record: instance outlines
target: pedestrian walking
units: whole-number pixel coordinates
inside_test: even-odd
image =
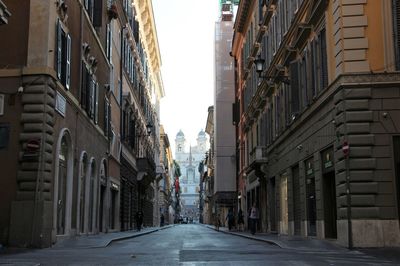
[[[143,220],[143,215],[142,211],[138,211],[136,214],[136,218],[135,216],[136,220],[137,230],[140,231],[141,231]]]
[[[251,209],[250,208],[250,213],[249,217],[251,233],[254,235],[256,231],[256,227],[257,221],[259,217],[259,213],[255,203],[253,203],[253,205]]]
[[[238,229],[239,231],[243,231],[244,229],[244,221],[243,212],[241,208],[240,208],[238,212]]]
[[[229,231],[231,231],[232,227],[234,223],[234,217],[233,210],[234,209],[230,208],[227,215],[225,220],[227,220],[228,224]]]

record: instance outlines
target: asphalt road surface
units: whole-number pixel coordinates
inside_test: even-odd
[[[350,251],[346,250],[340,251],[317,251],[313,250],[307,251],[301,251],[293,249],[285,249],[266,243],[215,231],[202,225],[194,224],[183,224],[131,239],[115,242],[105,248],[52,248],[37,250],[31,250],[20,253],[0,256],[0,266],[9,265],[130,265],[250,265],[384,265],[395,265],[389,261],[376,258],[357,251]]]

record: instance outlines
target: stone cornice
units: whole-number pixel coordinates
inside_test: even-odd
[[[153,9],[151,0],[135,0],[134,3],[137,13],[137,17],[139,21],[141,32],[143,38],[151,68],[153,73],[157,73],[160,69],[161,65],[161,59],[159,47],[156,27],[154,19]]]

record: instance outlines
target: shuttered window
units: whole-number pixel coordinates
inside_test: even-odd
[[[299,65],[299,61],[295,61],[290,64],[290,101],[290,111],[292,119],[299,113],[300,109],[300,84]]]
[[[58,18],[57,23],[57,37],[56,46],[57,44],[56,51],[56,63],[55,65],[57,73],[57,77],[67,90],[70,88],[71,72],[71,36],[65,32],[62,26],[62,23]]]
[[[92,22],[94,27],[101,27],[103,22],[103,1],[95,0],[93,2],[93,9]]]
[[[394,43],[396,55],[396,69],[399,70],[400,70],[400,2],[397,0],[393,0],[393,23],[394,35],[393,33],[394,39]]]

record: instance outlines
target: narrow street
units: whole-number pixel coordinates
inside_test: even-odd
[[[339,248],[330,250],[322,249],[312,249],[308,250],[291,248],[283,248],[266,242],[249,239],[239,236],[218,232],[206,226],[197,224],[176,225],[169,228],[133,238],[113,242],[105,247],[56,247],[39,250],[33,250],[0,256],[0,265],[396,265],[389,261],[375,258],[364,254],[358,251],[351,251]]]

